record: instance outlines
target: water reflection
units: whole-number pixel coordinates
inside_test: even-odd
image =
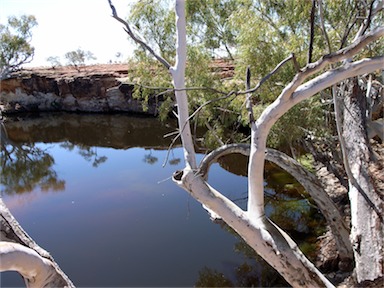
[[[108,158],[105,155],[99,156],[97,151],[97,147],[92,147],[81,145],[74,145],[73,143],[66,141],[68,142],[61,143],[60,146],[65,149],[72,151],[76,148],[78,149],[78,154],[82,156],[86,161],[91,162],[93,167],[97,167],[101,164],[107,161]]]
[[[273,163],[266,162],[265,167],[265,208],[267,216],[273,221],[290,234],[307,253],[307,256],[314,257],[315,249],[315,245],[309,245],[308,239],[312,244],[317,235],[321,235],[324,231],[324,218],[310,196],[298,182],[290,175]],[[246,176],[248,158],[239,154],[233,154],[221,158],[219,161],[220,166],[234,174]],[[246,191],[235,198],[230,198],[245,210],[247,202],[247,193]]]
[[[82,114],[60,113],[43,113],[38,116],[33,116],[27,115],[14,117],[8,116],[4,123],[8,132],[8,136],[12,141],[22,143],[34,143],[38,142],[51,143],[60,143],[67,142],[80,147],[107,147],[117,149],[126,149],[136,147],[151,149],[163,149],[168,146],[170,142],[169,138],[164,138],[164,135],[174,131],[176,126],[176,122],[171,120],[166,123],[162,123],[154,118],[134,117],[124,114]]]
[[[61,114],[43,114],[38,117],[26,117],[8,118],[4,124],[6,132],[2,131],[1,148],[1,190],[5,192],[5,201],[22,225],[38,243],[47,248],[77,286],[277,286],[286,284],[276,272],[267,266],[241,238],[223,222],[213,225],[200,205],[170,181],[165,181],[173,172],[181,167],[182,150],[178,148],[167,151],[170,141],[162,136],[175,130],[175,122],[163,124],[152,118],[143,118],[124,115],[85,115]],[[268,215],[280,226],[285,229],[302,245],[308,245],[309,252],[314,252],[313,243],[309,246],[307,238],[316,237],[321,221],[319,214],[306,193],[293,179],[274,166],[268,166],[265,189]],[[213,165],[210,172],[210,183],[245,209],[246,202],[247,182],[243,172],[247,164],[246,158],[235,157],[223,159],[219,165]],[[40,191],[53,191],[66,190],[58,196],[41,198],[22,207],[13,204],[24,191],[38,196]],[[164,158],[169,165],[162,169]]]
[[[232,235],[237,238],[234,251],[237,253],[242,254],[246,260],[239,265],[235,265],[235,269],[233,263],[228,263],[228,269],[221,271],[207,267],[205,267],[199,271],[199,277],[195,284],[196,287],[287,287],[288,285],[286,281],[272,268],[248,245],[245,242],[237,233],[222,221],[220,220],[215,222]]]
[[[4,125],[0,125],[1,129],[0,133],[1,137],[0,152],[1,161],[0,182],[2,187],[1,192],[6,194],[30,192],[38,186],[43,191],[60,191],[65,189],[65,181],[59,179],[57,173],[53,170],[54,159],[50,154],[33,144],[29,144],[16,142],[8,138],[8,134]]]

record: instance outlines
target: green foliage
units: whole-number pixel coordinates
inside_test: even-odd
[[[210,104],[203,107],[192,121],[199,126],[208,127],[208,131],[204,139],[206,146],[216,146],[220,143],[219,139],[225,142],[234,142],[243,141],[246,136],[249,119],[245,107],[245,95],[232,96],[216,101],[231,91],[245,90],[245,70],[249,65],[252,73],[251,86],[254,86],[279,63],[293,52],[300,67],[304,67],[307,62],[310,39],[310,13],[312,5],[311,1],[301,0],[256,1],[250,0],[207,0],[205,1],[187,1],[188,48],[187,87],[199,87],[203,89],[190,89],[188,93],[191,114],[208,100]],[[322,32],[322,24],[319,14],[319,5],[316,6],[315,27],[313,38],[312,62],[324,55],[349,44],[358,30],[362,20],[361,16],[366,15],[367,7],[359,1],[327,0],[322,2],[323,17],[326,35]],[[285,151],[290,152],[307,136],[329,136],[335,134],[334,127],[327,124],[332,107],[321,104],[329,97],[325,92],[293,108],[274,125],[267,143],[274,148],[289,147]],[[175,20],[170,0],[141,0],[133,4],[129,18],[146,40],[171,63],[175,53]],[[276,99],[297,72],[292,63],[288,62],[252,95],[255,117],[259,116],[266,106]],[[147,86],[170,88],[170,76],[140,48],[136,51],[135,66],[135,83]],[[235,67],[233,77],[224,79],[214,71],[212,57],[220,49],[228,53],[220,55],[235,59],[229,63]],[[377,42],[362,53],[369,56],[383,52],[384,44]],[[165,101],[161,110],[162,118],[166,117],[172,108],[173,101],[171,97]],[[147,98],[151,94],[157,94],[159,90],[152,91],[141,88],[137,92],[137,97]],[[374,20],[371,25],[377,25],[379,20]],[[325,36],[330,40],[329,48]],[[223,91],[217,94],[213,89]]]
[[[315,173],[316,172],[314,166],[314,158],[312,154],[307,153],[300,156],[297,160],[304,168],[313,173]]]
[[[175,15],[172,10],[168,9],[169,5],[168,1],[162,0],[142,0],[144,1],[139,1],[131,5],[131,12],[129,20],[131,22],[136,33],[142,36],[148,44],[156,50],[159,51],[163,58],[169,60],[173,58],[175,49],[175,43],[174,39],[175,31]]]
[[[187,1],[187,8],[188,22],[190,23],[191,37],[206,48],[212,50],[212,55],[214,55],[215,50],[219,50],[223,47],[226,52],[226,56],[233,60],[233,56],[231,51],[236,45],[236,37],[237,31],[232,28],[229,23],[233,12],[241,8],[248,7],[247,1],[229,0],[218,1],[216,0],[208,0],[204,1]]]
[[[1,79],[9,72],[18,68],[23,64],[28,63],[33,60],[34,48],[30,44],[32,37],[31,29],[37,25],[36,18],[32,15],[24,15],[19,18],[13,16],[9,17],[7,25],[0,24],[0,65]]]
[[[93,53],[89,51],[85,51],[80,48],[79,48],[76,50],[67,52],[64,57],[66,58],[69,65],[72,65],[76,67],[80,66],[85,65],[85,62],[89,60],[95,60],[96,58],[93,54]]]
[[[159,111],[161,119],[165,119],[168,117],[168,113],[172,110],[174,104],[172,98],[166,98],[172,96],[171,84],[172,78],[166,69],[156,60],[150,57],[141,49],[137,49],[134,54],[134,57],[128,61],[128,65],[132,71],[129,72],[125,82],[134,85],[133,98],[142,100],[144,112],[146,110],[149,97],[162,93],[166,93],[162,96],[165,100]],[[169,93],[165,92],[169,90]]]
[[[56,56],[51,56],[46,59],[46,60],[51,63],[52,67],[58,67],[62,66],[60,61],[60,57]]]

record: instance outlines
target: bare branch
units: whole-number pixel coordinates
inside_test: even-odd
[[[301,72],[300,66],[298,62],[294,53],[291,54],[291,55],[293,63],[295,70],[297,73]]]
[[[1,228],[0,235],[0,272],[5,271],[16,271],[23,276],[27,287],[75,287],[68,277],[64,273],[48,252],[36,244],[24,230],[13,216],[0,197],[0,224]]]
[[[293,59],[293,54],[291,54],[291,55],[280,62],[270,73],[263,77],[260,81],[255,87],[251,89],[247,89],[246,91],[240,91],[235,94],[242,94],[253,93],[257,91],[265,81],[266,81],[274,74],[287,62],[292,59]]]
[[[370,5],[367,17],[365,21],[363,23],[363,28],[361,34],[363,35],[369,27],[371,23],[373,11],[373,6],[376,0],[372,0],[370,4]]]
[[[176,56],[175,65],[169,69],[172,76],[173,84],[174,88],[176,89],[175,94],[175,98],[177,103],[178,113],[178,125],[179,125],[181,141],[183,146],[186,169],[197,169],[196,156],[189,120],[189,110],[186,90],[177,90],[178,89],[185,89],[185,75],[187,55],[187,40],[186,21],[185,6],[186,4],[184,0],[177,0],[175,3],[176,34]]]
[[[151,54],[161,63],[169,70],[171,66],[165,59],[158,54],[147,44],[142,40],[137,37],[132,31],[129,24],[123,19],[118,16],[115,8],[113,5],[111,0],[108,0],[110,7],[112,11],[112,17],[114,18],[125,26],[124,29],[128,34],[135,42],[139,44],[147,51]]]
[[[223,145],[220,147],[214,150],[205,156],[201,161],[199,166],[198,173],[205,179],[207,179],[210,166],[218,161],[219,158],[224,156],[226,155],[238,153],[247,156],[249,156],[250,144],[241,143],[239,144],[231,144]]]
[[[224,143],[218,136],[215,132],[212,126],[207,122],[205,124],[209,131],[212,133],[216,140],[220,145],[224,145]]]
[[[322,74],[299,86],[291,95],[293,102],[292,104],[294,105],[303,100],[308,98],[313,95],[335,84],[336,84],[345,79],[361,75],[382,69],[384,61],[384,55],[379,57],[369,58],[347,64],[339,68],[330,70]]]
[[[181,135],[178,131],[176,132],[172,132],[172,134],[178,133],[177,134],[172,140],[168,148],[166,156],[162,165],[162,167],[165,167],[167,162],[168,162],[169,157],[170,153],[170,152],[173,148],[173,147],[177,140],[178,139],[179,139]],[[169,135],[168,133],[167,135]]]
[[[317,0],[312,0],[312,4],[310,16],[310,39],[308,51],[308,58],[307,62],[310,63],[312,62],[313,44],[314,40],[314,33],[315,19],[316,1]]]
[[[252,103],[251,99],[252,95],[251,93],[247,93],[246,104],[246,108],[248,112],[249,119],[249,123],[251,124],[255,121],[254,119]],[[246,89],[249,90],[250,90],[250,81],[251,75],[250,68],[248,65],[246,72]]]
[[[40,256],[37,252],[30,248],[17,243],[2,241],[0,241],[0,255],[1,259],[0,264],[0,272],[16,270],[25,280],[27,287],[46,287],[50,286],[54,283],[52,280],[58,277],[51,261]]]
[[[370,43],[378,39],[384,35],[384,27],[381,27],[361,37],[351,45],[339,51],[326,55],[316,62],[308,64],[302,72],[298,73],[288,85],[283,90],[277,99],[266,108],[259,117],[251,131],[251,151],[249,161],[249,173],[254,176],[248,178],[249,185],[248,212],[255,218],[264,216],[263,181],[264,166],[266,143],[267,137],[271,128],[281,116],[298,103],[335,84],[345,79],[382,69],[383,57],[379,57],[370,59],[365,59],[352,63],[343,63],[340,68],[330,70],[304,83],[307,78],[321,71],[328,65],[351,58],[357,54]]]
[[[316,73],[320,71],[328,65],[332,64],[351,58],[363,49],[370,43],[384,36],[384,26],[382,26],[369,33],[359,38],[353,43],[349,46],[336,52],[325,55],[320,59],[316,62],[307,64],[302,70],[302,72],[297,74],[292,81],[292,82],[287,85],[278,98],[279,99],[288,99],[296,89],[300,85],[309,77]]]
[[[328,53],[331,53],[332,51],[331,45],[330,42],[327,31],[326,31],[324,18],[323,7],[322,0],[318,0],[319,11],[319,15],[320,19],[321,27],[325,40],[327,44],[328,49]]]

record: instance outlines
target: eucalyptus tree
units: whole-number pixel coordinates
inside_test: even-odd
[[[243,34],[239,28],[237,39],[240,42],[254,38],[259,45],[249,45],[250,53],[248,57],[258,64],[257,55],[267,52],[261,60],[262,64],[274,62],[278,65],[273,69],[261,69],[256,76],[265,75],[265,71],[271,71],[252,88],[250,70],[246,74],[246,89],[224,93],[217,99],[212,99],[197,108],[188,102],[194,100],[190,92],[195,89],[186,87],[186,69],[188,49],[194,43],[188,43],[187,33],[188,27],[186,20],[184,0],[176,0],[175,11],[176,27],[175,64],[171,66],[169,58],[165,58],[148,44],[143,37],[137,36],[128,22],[119,17],[111,1],[109,2],[114,18],[123,24],[124,28],[133,40],[141,45],[142,49],[164,66],[171,77],[177,106],[177,116],[179,123],[179,133],[184,149],[185,169],[174,172],[173,181],[194,196],[215,217],[220,217],[230,226],[262,257],[273,267],[293,286],[333,286],[301,252],[289,236],[267,218],[264,209],[263,180],[264,160],[275,161],[296,177],[310,192],[325,215],[330,212],[335,214],[327,216],[330,225],[340,222],[340,231],[332,229],[334,236],[339,239],[339,253],[348,260],[352,255],[352,247],[345,234],[348,230],[335,206],[318,183],[317,178],[304,169],[293,159],[276,150],[267,149],[267,138],[274,124],[290,110],[303,101],[314,97],[319,93],[347,79],[382,70],[383,56],[363,58],[367,55],[367,49],[384,36],[384,27],[376,27],[374,19],[382,10],[382,1],[373,1],[370,6],[360,2],[352,7],[353,12],[343,35],[340,47],[334,50],[328,44],[329,54],[323,51],[320,38],[330,39],[325,27],[333,27],[331,22],[327,23],[324,19],[324,7],[321,1],[300,5],[295,1],[274,2],[259,1],[245,10],[234,11],[234,19],[237,13],[247,13],[237,19],[254,28]],[[234,101],[240,97],[243,101],[251,132],[249,145],[237,144],[225,144],[209,153],[198,165],[196,158],[190,120],[209,105],[221,99]],[[351,206],[357,205],[356,197],[352,197],[356,190],[367,197],[357,201],[366,201],[374,212],[371,228],[370,233],[375,235],[374,251],[368,251],[374,254],[373,261],[368,264],[366,259],[359,257],[362,237],[366,246],[370,244],[364,230],[358,228],[359,244],[352,238],[353,252],[356,261],[363,261],[356,264],[357,281],[377,280],[382,277],[383,247],[377,239],[382,239],[383,224],[382,219],[382,202],[376,190],[372,193],[363,190],[370,186],[358,184],[364,171],[354,169],[354,173],[347,173],[350,184]],[[249,155],[248,174],[248,206],[246,212],[207,183],[207,175],[210,165],[223,155],[230,153],[241,153]],[[259,100],[259,93],[264,92],[260,88],[265,81],[276,75],[283,79],[281,90],[275,81],[267,91],[267,104],[259,110],[254,106]],[[303,17],[309,11],[307,21],[310,33],[305,27]],[[288,14],[292,11],[297,12],[276,22],[283,13]],[[359,269],[365,264],[370,265],[370,272]],[[201,90],[220,92],[211,87],[201,87]],[[240,45],[239,51],[248,51],[246,45]],[[318,22],[314,21],[317,8],[320,16]],[[153,1],[140,1],[141,5],[150,5]],[[316,35],[316,22],[322,31]],[[351,218],[360,217],[356,212],[352,212]],[[287,69],[281,70],[288,63],[292,63]],[[275,62],[278,56],[284,58],[279,62]],[[352,231],[356,227],[352,218]],[[360,161],[370,162],[369,157]],[[369,176],[365,174],[364,180],[369,180]],[[290,47],[291,38],[295,45]],[[303,52],[307,58],[303,61]],[[262,46],[265,50],[257,51]],[[191,107],[193,114],[188,114]],[[373,193],[374,202],[370,197]],[[245,1],[239,1],[243,5]]]
[[[384,37],[384,28],[377,19],[383,11],[383,1],[372,1],[369,5],[359,1],[334,1],[330,2],[314,1],[310,4],[299,5],[296,1],[257,1],[239,1],[240,5],[249,4],[246,10],[238,9],[231,14],[232,19],[236,19],[235,13],[251,13],[239,18],[255,28],[247,33],[255,33],[256,47],[250,46],[249,63],[240,57],[243,46],[242,41],[249,40],[239,27],[234,35],[240,44],[237,52],[244,66],[249,66],[242,82],[245,88],[241,88],[237,82],[226,83],[212,75],[212,70],[205,71],[197,60],[207,61],[204,45],[188,41],[187,34],[189,27],[187,23],[185,0],[176,0],[174,16],[168,11],[169,18],[174,17],[176,25],[171,30],[175,32],[174,52],[153,47],[138,32],[146,28],[142,26],[135,31],[130,24],[119,16],[111,1],[109,0],[112,16],[121,23],[128,34],[142,48],[137,54],[149,63],[146,75],[165,84],[167,79],[172,82],[172,87],[166,86],[163,93],[173,93],[177,107],[178,133],[183,146],[185,167],[173,175],[173,181],[187,191],[209,211],[212,217],[220,217],[294,287],[333,287],[332,283],[308,260],[289,236],[265,215],[264,200],[264,164],[266,160],[275,162],[299,180],[312,196],[326,218],[338,243],[338,254],[348,262],[353,252],[357,282],[380,280],[383,276],[383,199],[373,175],[372,169],[381,170],[380,163],[376,163],[370,152],[365,121],[371,110],[365,108],[364,99],[370,99],[382,86],[375,72],[382,71],[384,59],[379,41]],[[315,99],[330,87],[336,116],[336,126],[346,174],[351,205],[351,242],[345,241],[348,229],[337,208],[328,196],[318,178],[302,167],[296,160],[280,151],[267,148],[268,136],[278,121],[303,101]],[[217,142],[223,144],[197,162],[191,123],[192,118],[203,115],[207,119],[216,117],[225,122],[223,115],[215,116],[211,107],[226,111],[231,110],[235,101],[241,109],[238,120],[248,124],[250,129],[249,144],[239,143],[225,144],[216,132]],[[207,178],[210,165],[228,153],[241,153],[249,156],[248,169],[248,196],[247,209],[243,210],[209,184]],[[37,264],[42,260],[31,251],[18,246],[0,242],[0,254],[8,259],[5,266],[3,261],[0,270],[16,267],[23,274],[29,269],[20,259],[38,259]],[[350,7],[342,34],[331,20],[337,18],[330,8],[339,3],[343,8]],[[271,64],[257,72],[257,60],[252,67],[252,60],[262,54],[258,49],[263,45],[271,57],[262,58],[262,65]],[[363,93],[359,86],[363,75],[371,75],[367,83],[367,92]],[[296,22],[288,16],[279,23],[279,12],[299,17]],[[140,72],[135,80],[141,89],[149,87],[140,83],[143,79]],[[191,84],[210,83],[217,86],[187,87]],[[345,108],[343,112],[338,103],[339,97],[343,98]],[[160,76],[155,61],[165,68]],[[333,37],[340,40],[340,45],[330,44]],[[309,29],[299,24],[306,17]],[[191,74],[187,74],[187,59],[190,63]],[[323,51],[324,40],[327,45],[328,52]],[[49,264],[43,262],[42,269],[48,268]],[[291,38],[297,44],[289,47]],[[251,69],[256,71],[256,76],[251,77]],[[172,54],[176,58],[172,66]],[[199,78],[196,82],[188,77]],[[26,277],[37,277],[28,273]],[[226,93],[224,88],[233,90]],[[316,10],[319,16],[316,23]],[[281,41],[267,43],[276,39]],[[204,92],[209,92],[207,99]],[[202,102],[199,96],[204,96]]]
[[[32,47],[30,43],[32,39],[32,29],[38,24],[34,15],[23,15],[18,18],[14,16],[9,17],[6,25],[0,23],[0,79],[2,79],[8,75],[11,71],[19,68],[23,64],[31,62],[33,60],[34,52],[34,47]]]
[[[66,53],[65,54],[64,56],[67,60],[68,64],[73,66],[78,70],[79,70],[79,66],[81,66],[85,65],[85,62],[89,60],[96,60],[96,58],[92,52],[83,50],[80,48],[77,49]]]

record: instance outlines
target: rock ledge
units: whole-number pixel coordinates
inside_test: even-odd
[[[23,112],[57,111],[80,112],[121,112],[142,113],[152,115],[157,115],[157,109],[163,100],[153,97],[149,98],[148,103],[143,103],[142,99],[136,99],[132,97],[133,85],[125,84],[118,79],[127,77],[129,68],[127,64],[109,64],[107,65],[100,65],[84,66],[77,68],[69,66],[54,68],[38,68],[24,69],[12,73],[9,78],[0,81],[0,112],[5,114]],[[147,109],[142,108],[147,105]]]

